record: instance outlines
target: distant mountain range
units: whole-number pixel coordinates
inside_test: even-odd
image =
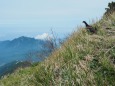
[[[43,48],[42,46],[48,41],[44,40],[41,40],[27,37],[23,36],[21,37],[20,37],[10,41],[11,40],[4,41],[0,41],[0,66],[1,66],[7,63],[14,61],[21,60],[19,61],[24,60],[26,60],[26,56],[30,56],[27,54],[32,53],[38,52],[37,53],[39,52],[40,53]]]

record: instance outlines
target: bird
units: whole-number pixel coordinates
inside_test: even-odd
[[[86,29],[90,32],[94,34],[95,33],[97,33],[97,28],[91,27],[93,26],[88,25],[86,21],[84,21],[82,22],[86,25]]]
[[[104,28],[107,30],[113,29],[111,28]]]

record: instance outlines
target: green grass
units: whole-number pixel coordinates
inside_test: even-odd
[[[98,28],[98,33],[92,35],[89,33],[83,28],[82,27],[78,28],[77,27],[78,31],[77,32],[73,32],[66,41],[62,44],[60,48],[56,50],[44,61],[39,63],[34,66],[24,69],[18,69],[17,71],[10,75],[8,75],[4,77],[0,80],[0,86],[115,86],[115,31],[115,14],[113,14],[108,17],[104,17],[99,21],[91,25]],[[106,30],[105,28],[111,28],[110,30]]]

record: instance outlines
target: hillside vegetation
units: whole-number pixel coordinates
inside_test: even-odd
[[[115,13],[111,14],[113,15],[109,15],[109,17],[104,17],[99,21],[93,24],[92,25],[98,29],[98,33],[96,34],[91,34],[86,31],[85,28],[79,27],[81,28],[77,28],[78,30],[72,33],[68,38],[61,46],[60,48],[56,50],[51,54],[49,58],[42,62],[34,65],[25,69],[21,68],[20,69],[15,71],[15,73],[3,77],[0,81],[0,86],[115,86]]]

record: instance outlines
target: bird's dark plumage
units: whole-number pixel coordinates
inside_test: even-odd
[[[86,29],[90,32],[92,33],[96,33],[97,31],[97,29],[87,24],[86,21],[84,21],[82,22],[86,25]]]
[[[113,29],[111,28],[104,28],[108,30]]]

